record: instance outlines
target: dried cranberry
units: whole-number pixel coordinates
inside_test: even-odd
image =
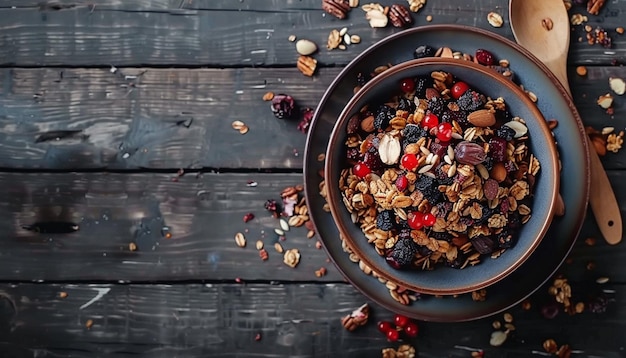
[[[432,142],[429,148],[430,152],[440,157],[441,158],[446,153],[448,145],[447,143],[445,144],[440,141],[435,140],[437,141],[432,141]]]
[[[505,139],[498,137],[492,137],[489,141],[489,155],[497,162],[502,162],[506,159],[506,155],[507,143]]]
[[[255,217],[253,213],[248,213],[244,215],[243,219],[244,223],[246,223],[254,219],[254,217]]]
[[[372,171],[376,172],[380,171],[383,167],[384,165],[380,158],[380,157],[377,150],[373,147],[366,152],[364,156],[363,161]]]
[[[408,185],[408,180],[406,176],[405,175],[401,175],[396,179],[395,184],[396,187],[399,192],[403,192],[407,189]]]
[[[490,52],[484,49],[477,49],[475,55],[476,60],[481,64],[487,66],[493,65],[495,63],[495,59],[494,55]]]
[[[296,106],[295,101],[292,96],[284,94],[276,94],[273,98],[271,102],[271,109],[275,116],[280,119],[284,119],[291,118],[295,112]]]
[[[497,181],[493,179],[489,178],[491,179],[486,180],[483,187],[485,197],[489,200],[492,200],[496,198],[498,193],[499,186]]]
[[[297,128],[299,130],[303,133],[307,133],[314,114],[314,110],[310,108],[306,107],[303,112],[301,120],[298,125]]]

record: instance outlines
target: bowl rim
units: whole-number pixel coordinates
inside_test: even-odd
[[[400,279],[389,273],[391,270],[379,270],[380,266],[369,257],[373,251],[366,253],[353,243],[353,237],[349,235],[348,225],[355,225],[339,219],[339,210],[345,210],[339,189],[332,185],[332,189],[327,185],[334,182],[330,176],[333,160],[326,160],[324,167],[324,179],[327,186],[326,190],[331,214],[336,225],[345,242],[359,258],[382,278],[423,294],[440,295],[457,295],[479,290],[489,286],[505,278],[523,264],[532,254],[542,241],[549,229],[555,213],[555,204],[559,195],[560,175],[556,175],[546,178],[542,177],[542,181],[549,181],[548,186],[554,189],[548,198],[542,197],[549,205],[547,215],[541,219],[540,230],[531,243],[512,264],[502,271],[479,283],[448,289],[442,289],[422,286]],[[422,66],[450,65],[479,73],[492,78],[512,92],[532,114],[537,123],[543,138],[552,138],[552,134],[542,113],[536,105],[519,86],[491,68],[469,61],[459,59],[435,57],[429,57],[411,60],[394,65],[369,81],[353,95],[342,110],[333,127],[326,151],[326,158],[332,158],[332,152],[342,149],[338,147],[344,143],[337,140],[343,133],[345,124],[361,98],[375,88],[378,84],[394,74]],[[549,163],[542,163],[542,167],[550,165],[550,172],[560,173],[559,166],[558,152],[554,140],[545,140],[549,151]]]

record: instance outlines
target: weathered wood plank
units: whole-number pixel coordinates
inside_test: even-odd
[[[121,68],[114,74],[107,69],[33,69],[7,68],[0,71],[0,167],[9,168],[84,169],[93,168],[123,169],[232,168],[270,168],[299,169],[303,167],[299,154],[303,153],[306,137],[296,129],[298,120],[286,121],[276,119],[261,98],[266,91],[291,93],[301,106],[315,108],[324,91],[339,72],[340,68],[324,68],[312,79],[304,77],[297,69],[192,69]],[[610,91],[608,85],[608,76],[626,77],[626,67],[590,67],[586,78],[575,75],[572,68],[570,79],[577,106],[586,124],[599,128],[613,126],[618,129],[626,127],[626,105],[622,97],[615,95],[614,116],[608,116],[596,103],[597,97]],[[608,169],[626,169],[626,155],[624,151],[602,158]],[[81,130],[77,135],[61,140],[37,141],[40,136],[49,132]],[[241,135],[230,127],[233,120],[243,121],[251,128],[247,135]],[[136,79],[124,77],[139,75]]]
[[[115,0],[88,3],[60,2],[69,6],[57,11],[51,10],[41,11],[40,2],[7,2],[0,10],[0,65],[35,66],[43,65],[106,66],[111,64],[132,66],[153,65],[198,66],[241,66],[294,65],[297,56],[291,43],[285,39],[291,34],[309,38],[323,47],[331,29],[349,27],[351,32],[361,35],[363,42],[345,51],[329,51],[324,48],[316,56],[322,65],[342,65],[348,62],[363,48],[399,30],[390,26],[384,29],[370,29],[361,9],[354,9],[346,20],[339,20],[322,12],[319,0],[287,2],[269,0],[244,2],[236,1],[185,1],[133,2]],[[415,26],[430,24],[426,20],[427,15],[433,15],[432,23],[459,23],[488,29],[512,39],[510,27],[492,28],[485,17],[489,11],[498,11],[506,18],[507,0],[486,0],[479,3],[462,3],[449,0],[428,2],[419,14],[414,14]],[[624,59],[626,38],[615,33],[614,28],[623,25],[620,20],[626,10],[623,1],[604,5],[600,16],[590,16],[589,25],[601,25],[611,32],[614,47],[605,51],[575,40],[586,33],[579,25],[573,34],[570,59],[577,63],[609,64],[616,59]],[[571,11],[586,13],[580,5]],[[387,6],[394,1],[380,1]]]
[[[132,169],[147,168],[303,168],[298,154],[303,152],[306,136],[296,129],[299,120],[277,120],[271,112],[268,103],[261,100],[266,91],[285,92],[295,97],[302,108],[315,106],[340,69],[334,68],[322,69],[315,79],[305,78],[297,69],[272,69],[186,70],[143,68],[121,68],[114,74],[107,69],[11,69],[0,70],[0,167],[69,169],[90,168]],[[37,141],[41,136],[51,131],[81,130],[78,135],[62,140]],[[241,135],[230,126],[234,120],[244,121],[250,129],[247,135]]]
[[[273,357],[281,356],[302,357],[338,356],[345,357],[378,357],[383,347],[396,347],[401,343],[389,343],[376,328],[376,320],[390,320],[393,315],[371,302],[370,323],[354,332],[348,332],[341,326],[340,318],[367,301],[348,284],[248,285],[227,284],[213,285],[51,285],[21,284],[0,286],[0,313],[2,317],[0,344],[4,353],[15,352],[11,357],[54,357],[127,356],[148,355],[152,357],[223,357],[240,356]],[[490,347],[488,343],[493,320],[502,320],[501,316],[452,325],[420,322],[420,337],[403,341],[416,347],[420,357],[469,357],[469,352],[454,346],[472,347],[485,350],[485,356],[507,358],[532,356],[532,351],[543,351],[542,342],[549,337],[580,351],[577,357],[619,358],[623,352],[626,305],[623,295],[616,295],[617,301],[603,314],[584,313],[576,316],[559,315],[552,321],[545,320],[537,311],[538,306],[527,312],[518,307],[511,309],[516,329],[501,348]],[[532,300],[536,304],[546,293],[536,293]],[[84,327],[88,319],[94,321],[90,329]],[[66,298],[58,297],[61,292],[68,293]],[[597,325],[602,325],[602,331],[597,331]],[[261,340],[254,340],[258,333]]]
[[[280,200],[280,192],[286,187],[303,183],[301,174],[205,174],[198,178],[191,174],[172,180],[173,175],[157,174],[103,174],[99,173],[49,174],[0,173],[0,218],[0,232],[4,233],[0,245],[0,280],[38,281],[43,280],[139,281],[144,282],[186,280],[230,281],[239,278],[249,281],[259,280],[298,281],[318,280],[313,273],[321,267],[327,268],[329,274],[319,279],[325,281],[343,281],[342,277],[327,259],[326,252],[315,247],[317,238],[307,239],[305,227],[292,228],[281,241],[274,232],[280,223],[263,208],[267,199]],[[622,282],[626,281],[626,272],[614,263],[626,260],[626,245],[609,246],[603,242],[593,221],[589,217],[580,237],[597,237],[598,244],[590,248],[580,240],[571,258],[579,263],[576,268],[583,269],[588,261],[596,261],[596,272]],[[77,224],[79,230],[59,234],[37,233],[22,227],[43,222]],[[282,263],[282,255],[274,251],[273,244],[278,241],[285,249],[296,248],[302,253],[301,263],[293,270]],[[626,171],[611,171],[610,176],[623,212],[626,213],[626,191],[615,184],[625,181]],[[254,246],[258,239],[264,241],[270,260],[263,262]],[[235,246],[234,234],[243,232],[249,241],[244,249]],[[256,216],[252,221],[244,224],[243,217],[250,212]],[[257,181],[258,187],[247,186],[249,180]],[[129,243],[136,243],[138,251],[131,251]],[[54,229],[47,225],[39,226],[45,230]],[[168,232],[173,236],[169,239],[162,237]]]
[[[307,239],[305,227],[292,228],[281,241],[273,230],[281,225],[264,207],[266,200],[274,199],[281,203],[280,193],[284,188],[302,183],[301,174],[280,175],[264,174],[205,174],[198,178],[192,173],[173,180],[174,175],[156,174],[4,174],[0,175],[0,197],[4,198],[0,206],[0,232],[4,233],[0,245],[0,280],[108,280],[112,281],[223,280],[316,280],[315,271],[324,266],[329,272],[322,280],[343,281],[342,277],[328,260],[325,251],[316,248],[317,238]],[[38,222],[71,223],[79,226],[79,230],[56,234],[39,233],[23,229],[23,225],[33,225]],[[297,248],[301,253],[301,262],[295,270],[283,264],[283,255],[276,252],[273,245],[279,241],[285,249]],[[257,240],[264,241],[270,260],[262,261],[254,245]],[[238,231],[244,233],[248,241],[246,249],[237,247],[233,238]],[[244,224],[243,217],[250,212],[256,216],[252,221]],[[247,186],[249,179],[258,182],[258,187]],[[130,243],[135,243],[139,250],[131,252]],[[40,225],[44,231],[54,229],[47,225]],[[163,237],[171,232],[171,238]]]

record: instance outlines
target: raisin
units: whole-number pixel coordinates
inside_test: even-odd
[[[482,235],[478,235],[470,240],[475,250],[481,254],[491,254],[494,250],[496,248],[496,244],[492,238],[488,236]]]
[[[454,150],[455,158],[459,163],[463,164],[467,164],[476,165],[481,163],[485,160],[486,156],[483,146],[473,142],[466,141],[462,141],[456,145]]]

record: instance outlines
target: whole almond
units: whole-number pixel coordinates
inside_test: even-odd
[[[425,95],[426,99],[430,101],[432,98],[436,98],[440,97],[440,95],[438,91],[436,89],[432,88],[427,88],[425,91]]]
[[[487,109],[483,109],[472,112],[468,116],[468,121],[472,124],[477,127],[486,127],[495,125],[496,121],[495,115]]]
[[[490,172],[490,177],[495,180],[499,183],[505,180],[507,175],[507,171],[503,163],[502,162],[498,162],[493,165],[493,167]]]

